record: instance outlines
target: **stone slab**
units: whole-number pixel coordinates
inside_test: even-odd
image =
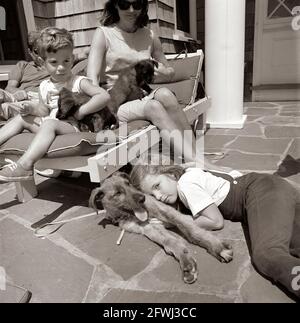
[[[227,135],[244,136],[242,135],[253,136],[263,136],[263,130],[260,124],[256,122],[247,122],[243,128],[244,129],[228,129],[227,131]]]
[[[229,150],[226,154],[224,158],[216,162],[217,165],[229,167],[233,169],[241,170],[260,171],[273,171],[277,170],[277,166],[280,161],[280,155],[263,155],[247,153],[248,154]]]
[[[253,153],[269,154],[273,154],[280,155],[285,152],[288,145],[291,141],[291,139],[268,139],[257,137],[246,137],[240,136],[232,143],[225,148],[231,149],[235,149],[241,151]]]
[[[300,127],[290,126],[266,126],[265,129],[265,136],[268,138],[299,138],[300,136]]]
[[[36,226],[45,222],[51,222],[61,217],[63,217],[66,212],[76,206],[79,208],[87,206],[89,197],[91,191],[79,185],[80,184],[74,185],[66,184],[58,180],[49,179],[38,185],[38,191],[39,193],[37,197],[26,203],[26,207],[24,211],[24,204],[20,203],[17,200],[6,203],[6,210],[12,213],[23,217],[32,224]],[[75,197],[76,203],[74,200]]]
[[[120,246],[116,245],[121,232],[119,228],[108,224],[104,229],[99,223],[99,218],[95,217],[82,221],[70,223],[64,226],[58,233],[71,243],[89,255],[110,267],[116,273],[123,277],[124,280],[128,280],[146,267],[154,256],[160,249],[160,247],[150,241],[144,236],[127,233],[125,235]],[[90,208],[88,212],[92,212]]]
[[[259,120],[259,123],[265,125],[270,125],[274,126],[276,125],[283,126],[298,126],[300,129],[300,117],[290,116],[266,116],[268,117],[264,117]]]
[[[278,104],[277,103],[269,102],[246,102],[245,101],[244,106],[245,109],[250,108],[271,108],[278,107]]]
[[[173,292],[162,292],[140,291],[123,290],[117,289],[113,289],[104,297],[101,303],[147,303],[159,304],[168,303],[181,303],[185,304],[194,303],[233,303],[235,299],[231,298],[223,298],[216,295],[211,295],[195,293]]]
[[[93,267],[88,264],[80,258],[74,256],[64,249],[55,245],[47,240],[42,240],[34,237],[33,233],[19,224],[9,219],[6,219],[1,222],[0,230],[1,240],[1,264],[5,269],[8,275],[16,284],[32,291],[33,295],[32,302],[39,302],[46,303],[51,302],[66,303],[81,302],[84,297],[90,282],[93,271]]]
[[[205,143],[205,150],[210,149],[216,149],[220,150],[229,143],[233,141],[235,138],[235,136],[231,135],[205,135],[204,141]]]
[[[242,129],[210,129],[207,131],[205,136],[212,136],[216,135],[223,136],[239,136],[243,135],[256,136],[263,136],[263,130],[260,124],[256,122],[248,122],[248,120]]]
[[[285,112],[280,112],[279,116],[280,114],[280,116],[289,117],[300,117],[300,111],[283,111]]]
[[[198,265],[198,279],[193,285],[188,285],[183,282],[179,265],[174,258],[164,254],[158,255],[153,263],[143,272],[136,276],[129,286],[141,290],[164,292],[177,292],[200,293],[214,295],[221,295],[224,297],[232,297],[236,295],[238,289],[241,269],[246,261],[247,263],[249,258],[246,243],[242,241],[231,241],[234,252],[234,260],[227,264],[220,263],[217,259],[210,255],[202,248],[195,246],[189,247]]]
[[[252,108],[248,108],[245,113],[248,115],[253,116],[266,116],[275,115],[279,113],[279,108],[271,108],[273,107],[268,108],[260,107],[258,108],[254,107],[256,108],[250,107]]]
[[[243,303],[296,303],[277,287],[263,277],[253,269],[251,274],[247,281],[243,285],[240,292]]]

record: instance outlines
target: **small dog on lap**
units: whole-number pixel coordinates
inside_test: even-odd
[[[154,71],[155,66],[158,67],[158,62],[148,59],[139,62],[122,70],[117,81],[109,92],[111,99],[107,107],[98,112],[87,116],[82,120],[78,121],[80,131],[87,132],[98,132],[101,130],[116,128],[118,124],[117,117],[118,108],[125,102],[140,99],[151,93],[152,90],[148,84],[153,83]],[[63,88],[59,94],[57,118],[60,119],[66,119],[74,115],[77,110],[91,98],[86,95],[71,92],[70,90]]]
[[[79,93],[75,93],[63,87],[59,94],[58,105],[58,111],[56,116],[59,120],[66,119],[74,115],[75,112],[84,104],[90,100],[90,97],[84,94]],[[98,132],[102,130],[109,129],[117,125],[117,120],[107,107],[97,112],[86,116],[82,120],[78,121],[80,131],[85,132]]]
[[[158,67],[158,63],[151,59],[147,59],[141,61],[126,68],[122,70],[117,81],[109,92],[111,99],[108,107],[116,116],[119,106],[125,102],[134,100],[141,99],[152,92],[152,90],[149,85],[153,82],[154,75],[154,71],[155,67]]]

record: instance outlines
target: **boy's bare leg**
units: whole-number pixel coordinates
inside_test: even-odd
[[[18,161],[24,169],[29,170],[33,168],[35,162],[36,162],[44,156],[55,139],[57,135],[67,134],[76,132],[75,128],[71,125],[65,122],[57,120],[52,120],[50,119],[43,122],[28,149],[22,156]]]
[[[39,127],[39,122],[40,118],[33,116],[26,116],[24,117],[20,115],[17,115],[17,116],[7,122],[4,126],[0,128],[0,146],[8,140],[18,134],[22,133],[25,129],[30,131],[31,132],[35,133],[38,131]]]

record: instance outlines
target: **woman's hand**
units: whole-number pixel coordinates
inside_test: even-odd
[[[155,68],[154,77],[154,83],[163,83],[161,82],[167,83],[171,82],[175,74],[175,72],[173,68],[168,66],[166,66],[161,63],[160,62],[158,68]]]
[[[171,82],[175,74],[175,73],[174,69],[170,66],[163,52],[161,43],[158,37],[154,35],[153,41],[152,58],[156,60],[159,64],[158,68],[157,69],[155,68],[154,78],[154,82],[157,83],[166,83]]]

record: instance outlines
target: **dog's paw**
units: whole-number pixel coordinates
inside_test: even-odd
[[[223,247],[219,254],[219,260],[223,263],[228,263],[233,260],[233,250],[230,244],[225,242],[222,242],[222,245]]]
[[[233,252],[232,248],[230,244],[225,242],[219,241],[218,245],[213,248],[214,249],[210,251],[211,254],[217,258],[220,262],[224,263],[228,263],[233,260]]]
[[[231,247],[229,247],[227,248],[222,251],[221,251],[220,255],[222,258],[221,262],[228,263],[233,260],[233,251]]]
[[[197,265],[196,261],[192,258],[190,258],[185,260],[183,265],[182,268],[183,281],[187,284],[193,284],[197,279],[198,274],[197,269]]]

